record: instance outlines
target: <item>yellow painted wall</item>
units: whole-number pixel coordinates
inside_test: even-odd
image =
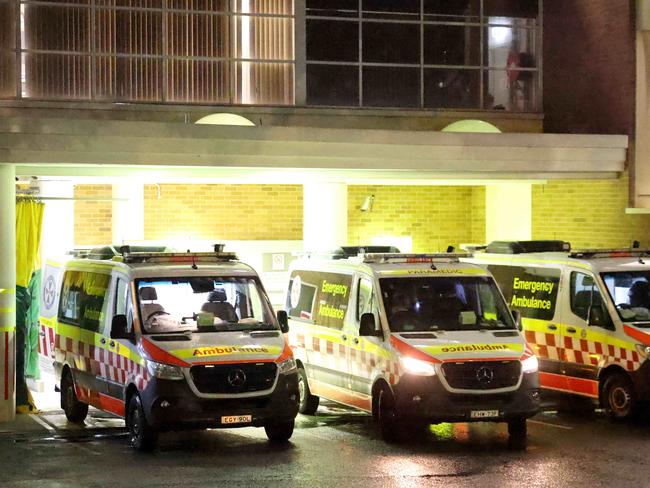
[[[474,242],[473,230],[480,227],[473,217],[472,201],[475,197],[479,201],[481,192],[469,187],[427,186],[349,186],[348,191],[348,235],[350,244],[369,244],[374,237],[397,236],[411,236],[413,240],[413,252],[445,251],[448,245],[458,246],[459,243]],[[367,195],[375,195],[374,204],[370,212],[361,212],[360,208]],[[477,208],[476,219],[480,219],[482,210],[484,223],[484,197],[482,207]]]
[[[185,239],[210,240],[302,240],[302,222],[303,192],[302,185],[232,185],[212,184],[196,185],[160,184],[160,199],[155,185],[145,185],[145,229],[144,236],[146,240]]]
[[[112,239],[112,203],[109,201],[75,200],[74,205],[74,244],[77,246],[88,246],[102,244],[110,244]],[[110,199],[112,196],[112,185],[76,185],[74,189],[74,194],[75,198],[103,198]]]
[[[145,239],[154,240],[176,239],[269,240],[302,240],[303,201],[301,185],[172,185],[163,184],[158,200],[156,185],[145,185]],[[412,236],[414,251],[443,251],[448,246],[466,242],[485,243],[485,187],[411,186],[348,186],[348,235],[350,244],[364,244],[379,236]],[[628,246],[632,240],[640,240],[643,246],[650,246],[650,215],[626,215],[628,179],[624,177],[617,180],[577,180],[549,181],[546,185],[533,185],[533,239],[562,239],[570,241],[574,247],[615,247]],[[110,243],[112,210],[110,201],[75,201],[75,244],[81,246]],[[76,185],[75,197],[111,198],[111,185]],[[361,212],[359,208],[367,195],[376,195],[371,212]]]
[[[650,215],[626,215],[625,211],[628,201],[628,178],[625,176],[616,180],[579,180],[549,181],[546,185],[533,185],[533,239],[558,239],[570,241],[574,249],[589,247],[605,247],[609,248],[629,246],[633,240],[640,240],[643,247],[650,247]]]

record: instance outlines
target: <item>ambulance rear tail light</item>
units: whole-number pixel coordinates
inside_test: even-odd
[[[632,249],[593,249],[577,250],[568,255],[572,258],[592,259],[601,258],[624,258],[635,257],[639,258],[646,257],[650,257],[650,249],[643,249],[636,248]]]
[[[423,254],[382,253],[372,253],[363,255],[363,263],[378,263],[382,264],[399,263],[422,263],[445,262],[458,262],[462,258],[470,258],[472,255],[468,253],[445,253]]]

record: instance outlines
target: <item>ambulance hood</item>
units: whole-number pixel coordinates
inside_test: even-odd
[[[183,366],[206,363],[218,363],[260,361],[272,361],[278,359],[285,351],[285,341],[280,331],[274,330],[264,331],[207,332],[187,334],[160,334],[143,336],[142,344],[145,354],[155,361]]]
[[[510,360],[519,359],[533,354],[518,331],[514,330],[488,331],[447,331],[425,332],[404,332],[391,334],[391,342],[393,346],[401,355],[436,363],[449,361],[470,360]]]

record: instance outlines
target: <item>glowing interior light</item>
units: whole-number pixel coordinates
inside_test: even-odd
[[[250,42],[250,15],[241,15],[241,57],[244,59],[250,59],[251,55]],[[241,94],[242,98],[241,102],[244,104],[252,104],[250,88],[250,62],[241,62]],[[250,4],[249,0],[241,0],[241,14],[250,14]]]

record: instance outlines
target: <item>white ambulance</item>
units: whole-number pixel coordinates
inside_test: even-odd
[[[494,275],[511,309],[521,312],[526,339],[534,350],[540,362],[540,380],[542,388],[585,397],[597,401],[615,418],[629,417],[637,412],[642,401],[650,401],[650,366],[647,360],[650,350],[650,251],[637,249],[570,251],[570,244],[560,241],[520,241],[516,242],[493,242],[481,253],[476,253],[470,262],[479,263]]]
[[[298,363],[301,413],[314,414],[322,397],[370,412],[377,421],[383,438],[389,441],[396,440],[399,432],[411,432],[415,426],[446,421],[455,422],[487,421],[507,422],[512,441],[525,446],[527,418],[535,414],[539,407],[539,388],[536,358],[526,344],[492,277],[478,266],[459,262],[458,256],[450,254],[362,254],[341,259],[305,257],[292,262],[286,305],[290,326],[289,340]]]
[[[276,318],[258,275],[247,265],[237,262],[235,254],[218,251],[211,253],[132,252],[127,248],[116,255],[113,248],[107,247],[82,259],[69,260],[63,268],[53,316],[40,318],[44,337],[53,337],[54,366],[61,393],[61,405],[69,421],[83,423],[90,405],[125,418],[133,447],[144,450],[154,447],[158,431],[197,428],[263,426],[271,441],[286,441],[291,437],[299,405],[298,380],[295,361],[283,334],[287,332],[286,314],[280,311]]]

